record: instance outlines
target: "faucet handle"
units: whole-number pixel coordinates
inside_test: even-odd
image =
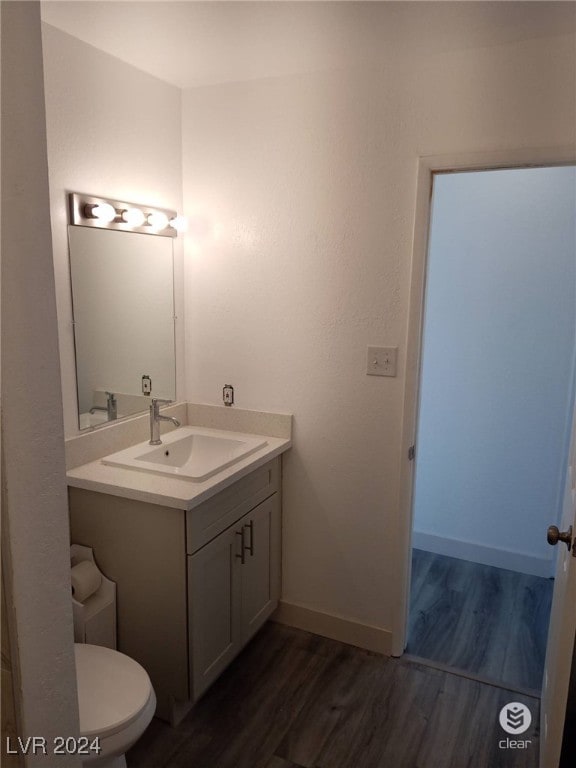
[[[157,418],[159,415],[159,407],[162,405],[167,405],[173,402],[172,400],[157,398],[152,398],[150,407],[150,411],[152,415],[152,418]]]

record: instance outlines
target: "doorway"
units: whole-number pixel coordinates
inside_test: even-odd
[[[562,166],[434,174],[424,306],[413,503],[412,572],[407,652],[432,663],[521,691],[539,693],[543,670],[556,553],[545,542],[546,527],[559,519],[574,382],[575,316],[574,286],[576,278],[574,222],[576,167]]]

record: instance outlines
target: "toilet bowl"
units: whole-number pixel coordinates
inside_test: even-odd
[[[155,712],[156,698],[148,675],[141,665],[126,655],[106,647],[75,643],[75,651],[80,721],[80,735],[87,739],[89,754],[82,755],[83,765],[93,768],[126,768],[125,752],[139,739],[149,724]],[[92,745],[98,745],[101,751],[89,750]]]

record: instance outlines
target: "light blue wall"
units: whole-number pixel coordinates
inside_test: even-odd
[[[572,167],[436,175],[434,189],[424,326],[424,345],[416,464],[414,546],[520,570],[549,575],[554,550],[545,543],[545,527],[558,519],[574,362],[576,278],[576,170]]]

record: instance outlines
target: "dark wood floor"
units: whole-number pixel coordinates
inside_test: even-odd
[[[461,560],[414,549],[413,560],[410,619],[407,652],[511,687],[539,692],[541,688],[553,584],[552,580]]]
[[[392,659],[271,622],[267,624],[179,726],[175,729],[156,719],[127,756],[128,768],[537,768],[539,700],[402,659]],[[509,701],[522,701],[533,713],[533,724],[522,738],[531,741],[526,749],[501,749],[498,742],[507,737],[498,724],[498,712]]]

